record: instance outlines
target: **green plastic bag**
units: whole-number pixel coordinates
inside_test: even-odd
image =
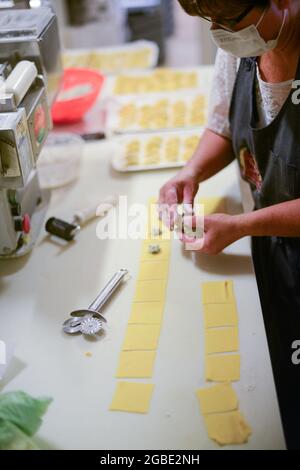
[[[38,448],[30,438],[37,432],[42,422],[41,417],[45,414],[52,399],[46,398],[35,399],[23,392],[15,392],[0,394],[0,450],[37,450]]]

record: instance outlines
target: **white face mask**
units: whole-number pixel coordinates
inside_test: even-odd
[[[287,10],[284,11],[284,16],[279,34],[275,40],[265,41],[260,35],[259,31],[257,29],[264,17],[268,9],[266,9],[256,25],[252,25],[237,32],[233,32],[222,29],[211,30],[213,40],[218,47],[224,50],[232,55],[240,58],[260,56],[276,47],[285,24],[287,14]]]

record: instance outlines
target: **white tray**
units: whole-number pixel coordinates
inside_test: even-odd
[[[108,135],[117,134],[156,132],[165,130],[186,129],[191,129],[206,126],[208,110],[208,97],[206,93],[198,92],[194,92],[184,93],[180,92],[178,93],[167,93],[147,95],[142,97],[120,97],[112,99],[107,103],[106,131]],[[183,102],[187,110],[187,115],[185,119],[185,124],[177,126],[172,123],[173,112],[173,106],[179,102]],[[193,102],[199,97],[203,97],[203,121],[191,125],[191,115]],[[155,122],[155,117],[160,117],[160,111],[158,108],[155,112],[155,108],[163,99],[168,101],[167,110],[168,122],[166,126],[161,127],[159,122]],[[141,125],[139,121],[144,106],[149,106],[153,107],[153,115],[148,128]],[[125,107],[131,105],[135,106],[137,110],[137,116],[130,119],[127,125],[122,124],[122,111]]]
[[[195,90],[206,92],[210,91],[211,84],[212,72],[211,67],[191,67],[173,68],[164,67],[153,70],[133,71],[129,71],[111,79],[109,93],[110,95],[121,96],[148,94],[168,92],[179,92],[186,91],[184,92]],[[160,87],[162,80],[160,80],[154,90],[153,88],[147,89],[139,89],[139,81],[150,77],[162,71],[164,72],[181,73],[185,75],[196,74],[196,79],[194,84],[189,86],[172,89],[172,87]],[[119,80],[123,80],[127,78],[136,79],[133,87],[128,91],[117,92],[116,87]]]
[[[66,50],[64,54],[64,64],[65,68],[76,67],[81,67],[94,69],[106,74],[114,74],[131,70],[136,70],[152,68],[157,65],[159,50],[157,45],[150,41],[142,40],[118,46],[92,49],[78,49]],[[134,55],[145,52],[148,56],[142,66],[135,66],[128,64],[126,65],[125,59],[127,54],[133,58]],[[101,58],[107,62],[109,60],[110,64],[101,67]],[[113,58],[116,62],[113,64]]]
[[[195,137],[196,143],[198,137],[200,141],[202,133],[203,135],[204,128],[196,128],[193,130],[189,130],[164,132],[152,134],[139,134],[116,137],[113,139],[114,145],[114,149],[112,159],[112,165],[114,169],[120,172],[134,172],[154,170],[159,170],[183,167],[188,160],[180,159],[180,155],[183,155],[186,150],[185,145],[185,141],[190,137]],[[159,163],[145,164],[145,153],[147,142],[157,138],[161,139],[160,154],[161,158]],[[174,138],[180,138],[179,151],[179,158],[175,161],[168,161],[164,159],[167,143]],[[129,144],[134,141],[138,141],[141,148],[139,155],[140,164],[136,165],[127,165],[127,149]],[[192,158],[193,151],[191,149],[190,155]]]

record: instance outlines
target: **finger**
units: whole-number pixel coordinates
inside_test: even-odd
[[[192,215],[194,214],[194,201],[198,188],[198,186],[197,186],[192,183],[185,185],[183,195],[183,199],[184,205],[183,203],[184,212],[185,214]]]
[[[160,189],[159,194],[158,204],[161,205],[165,204],[165,200],[166,186],[164,186]]]
[[[192,203],[183,203],[183,212],[184,216],[192,216],[194,213],[194,208]]]
[[[181,242],[185,244],[187,243],[188,244],[192,244],[196,242],[197,240],[193,237],[183,234],[179,237]]]
[[[172,186],[167,192],[166,195],[166,201],[169,207],[168,210],[169,222],[171,231],[172,230],[174,230],[175,221],[177,217],[178,197],[178,191],[177,187]]]
[[[160,220],[163,220],[163,213],[167,211],[168,205],[166,199],[167,186],[166,185],[162,187],[159,194],[158,206],[157,207]]]
[[[188,251],[192,251],[203,252],[204,246],[204,238],[201,239],[196,241],[195,241],[192,243],[186,243],[185,245],[185,249]]]
[[[202,239],[204,235],[204,222],[203,217],[195,216],[185,216],[183,220],[183,230],[184,232],[187,236],[192,237],[197,240]]]
[[[193,207],[194,200],[195,194],[195,189],[191,184],[187,184],[184,186],[183,193],[183,202],[188,208],[189,206]]]
[[[165,226],[170,230],[171,230],[171,223],[170,219],[169,210],[167,209],[160,212],[160,219]]]
[[[184,217],[184,226],[185,226],[189,229],[193,229],[197,227],[199,225],[198,218],[198,217],[192,215],[188,215]]]
[[[159,217],[160,219],[166,227],[170,230],[174,230],[174,228],[178,218],[177,208],[177,204],[170,206],[166,204],[164,204],[159,206]]]
[[[166,190],[165,196],[165,200],[166,204],[171,206],[175,204],[178,204],[178,191],[176,186],[172,186]]]

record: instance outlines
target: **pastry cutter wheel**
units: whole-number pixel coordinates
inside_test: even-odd
[[[81,333],[85,335],[94,335],[103,329],[103,324],[108,322],[99,312],[122,282],[124,278],[129,272],[125,269],[121,269],[115,274],[88,308],[74,311],[70,315],[72,317],[65,321],[63,325],[63,331],[68,334],[74,334]]]

